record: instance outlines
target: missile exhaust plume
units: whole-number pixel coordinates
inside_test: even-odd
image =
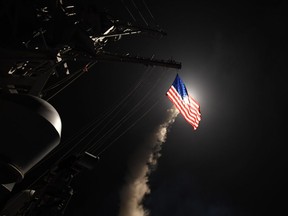
[[[167,110],[167,116],[163,123],[158,127],[153,135],[151,140],[138,149],[138,151],[132,156],[134,156],[129,164],[128,171],[125,180],[126,182],[122,189],[120,193],[120,203],[119,216],[149,216],[149,211],[144,208],[142,201],[145,195],[150,193],[149,183],[149,175],[152,171],[156,169],[157,161],[161,155],[160,151],[162,147],[162,144],[166,141],[167,133],[169,129],[172,125],[176,118],[179,113],[175,107],[171,107],[173,108]]]

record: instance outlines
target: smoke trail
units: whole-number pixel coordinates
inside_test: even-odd
[[[153,136],[151,141],[144,145],[134,154],[134,157],[130,163],[129,172],[126,177],[126,183],[123,187],[120,194],[120,205],[119,216],[149,216],[149,211],[143,207],[142,201],[145,195],[150,193],[150,189],[148,183],[148,178],[151,171],[155,170],[157,163],[158,158],[161,156],[160,152],[162,144],[166,141],[167,133],[170,127],[173,123],[179,113],[177,109],[173,107],[167,111],[167,116],[163,123],[159,126]]]

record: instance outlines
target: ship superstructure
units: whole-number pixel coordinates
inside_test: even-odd
[[[83,151],[80,155],[69,155],[53,166],[40,181],[37,188],[20,191],[14,191],[15,186],[25,178],[25,174],[46,157],[52,151],[58,148],[61,142],[62,121],[57,111],[48,101],[81,76],[99,62],[103,61],[132,63],[180,69],[181,63],[171,60],[162,60],[125,53],[112,52],[105,47],[116,43],[123,38],[138,35],[148,35],[160,38],[167,35],[162,29],[139,26],[135,23],[120,20],[110,15],[108,11],[88,8],[77,2],[60,0],[56,1],[32,1],[24,2],[15,0],[10,2],[2,1],[1,19],[2,29],[7,29],[1,37],[0,52],[0,119],[2,138],[6,142],[1,142],[0,161],[1,204],[2,208],[0,215],[62,215],[73,193],[70,183],[75,175],[83,170],[92,168],[99,158],[87,151]]]

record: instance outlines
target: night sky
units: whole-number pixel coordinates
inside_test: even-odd
[[[166,1],[162,0],[152,1],[146,0],[153,17],[146,12],[142,1],[135,1],[149,24],[161,26],[168,34],[160,39],[147,36],[126,37],[106,48],[112,50],[129,52],[133,54],[148,57],[153,55],[159,59],[172,59],[182,63],[181,70],[124,63],[115,63],[99,62],[86,74],[50,101],[60,114],[63,126],[63,142],[92,121],[104,119],[103,114],[113,107],[120,112],[111,112],[109,118],[104,120],[108,128],[119,122],[127,113],[131,115],[114,133],[101,143],[109,147],[100,155],[100,159],[94,170],[81,173],[73,180],[74,195],[66,211],[66,215],[74,216],[81,215],[118,216],[120,204],[120,191],[125,183],[125,177],[130,167],[137,159],[136,153],[147,146],[159,125],[163,123],[167,115],[167,110],[173,106],[165,94],[178,73],[186,85],[189,93],[200,103],[202,119],[196,132],[179,114],[169,129],[166,141],[162,144],[157,164],[148,176],[151,193],[143,199],[144,208],[150,211],[150,216],[240,216],[287,215],[287,150],[285,112],[287,105],[287,87],[285,75],[287,71],[287,15],[288,3],[283,0],[254,3],[250,1]],[[121,1],[105,1],[115,15],[130,17]],[[141,25],[145,24],[130,0],[124,1]],[[128,95],[128,99],[123,104],[119,102]],[[94,131],[101,133],[101,126]]]
[[[284,77],[287,59],[287,4],[284,0],[254,4],[242,1],[221,3],[212,1],[146,1],[156,21],[169,35],[161,39],[140,38],[123,40],[119,45],[119,50],[127,50],[144,56],[155,54],[157,58],[173,59],[182,63],[182,70],[153,68],[151,74],[146,77],[143,85],[125,106],[127,111],[153,87],[153,93],[149,94],[149,103],[142,106],[144,110],[149,108],[157,100],[157,104],[153,110],[116,142],[102,155],[97,168],[91,173],[83,173],[75,187],[75,195],[68,210],[68,215],[117,215],[120,201],[119,192],[124,183],[129,164],[133,163],[133,154],[146,143],[157,127],[162,122],[166,112],[172,105],[165,94],[178,72],[185,83],[190,94],[200,103],[202,116],[199,128],[195,131],[179,114],[167,135],[167,140],[163,145],[157,167],[149,176],[150,193],[143,201],[145,208],[149,210],[151,216],[202,216],[287,215],[287,181],[286,172],[287,166],[284,112],[286,101],[287,86]],[[95,66],[94,71],[78,82],[73,90],[79,92],[73,98],[64,100],[68,103],[82,104],[69,107],[70,113],[73,109],[78,118],[88,119],[95,114],[93,110],[101,111],[102,102],[98,99],[113,101],[127,94],[126,90],[135,85],[147,70],[144,66],[116,63],[114,64]],[[108,86],[97,85],[101,82]],[[135,116],[131,123],[138,118]],[[145,111],[138,111],[140,115]],[[63,124],[65,133],[65,120]],[[157,82],[157,86],[152,85]]]
[[[286,172],[287,166],[284,113],[287,88],[284,77],[287,59],[287,32],[287,3],[283,1],[254,4],[242,2],[229,3],[178,1],[147,2],[155,20],[169,35],[159,40],[147,38],[125,39],[119,43],[119,50],[127,50],[144,56],[155,54],[155,57],[180,61],[183,65],[181,70],[154,68],[148,73],[146,67],[119,63],[95,66],[93,71],[75,85],[73,98],[66,98],[64,102],[80,104],[75,106],[61,105],[60,111],[65,112],[69,108],[69,114],[63,114],[72,125],[75,113],[80,118],[89,119],[104,111],[107,101],[113,102],[127,94],[127,89],[131,88],[145,75],[145,82],[129,100],[124,109],[128,111],[153,87],[153,93],[149,93],[148,102],[125,126],[131,124],[157,100],[156,107],[123,136],[116,141],[101,157],[97,167],[90,173],[84,173],[75,180],[75,194],[68,209],[68,215],[117,215],[119,206],[119,191],[125,183],[125,177],[129,166],[133,161],[133,154],[146,143],[157,127],[162,122],[166,112],[172,105],[165,94],[178,72],[186,85],[189,92],[201,105],[202,120],[199,127],[196,131],[179,115],[167,134],[167,140],[163,145],[157,167],[149,176],[150,193],[143,201],[145,208],[150,210],[150,216],[176,216],[199,215],[203,216],[242,215],[287,215],[287,199]],[[63,118],[64,133],[66,123]],[[74,122],[76,131],[78,121]],[[120,127],[119,134],[124,130]]]

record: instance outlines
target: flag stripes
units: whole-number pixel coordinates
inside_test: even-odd
[[[183,116],[185,120],[193,126],[194,130],[196,130],[199,125],[199,123],[201,119],[200,106],[198,102],[193,98],[189,95],[184,84],[178,75],[173,83],[173,84],[169,89],[166,94],[171,101],[176,107]],[[182,92],[182,96],[177,90],[178,89],[185,89],[184,95]],[[179,88],[179,85],[183,85],[181,86]]]

